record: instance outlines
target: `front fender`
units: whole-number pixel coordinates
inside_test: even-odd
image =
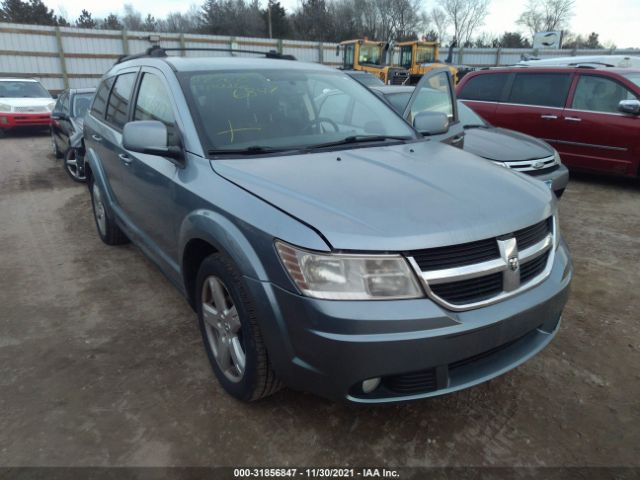
[[[179,244],[180,258],[184,257],[185,249],[189,241],[196,239],[203,240],[215,247],[216,249],[229,255],[239,269],[242,275],[261,281],[267,281],[268,277],[264,267],[256,251],[240,229],[226,217],[214,211],[203,209],[192,211],[184,220],[181,225],[179,235]]]
[[[93,149],[89,148],[86,152],[85,157],[85,165],[88,164],[91,171],[92,181],[98,185],[103,195],[103,202],[109,214],[113,215],[114,196],[112,191],[106,178],[106,174],[96,153]],[[91,188],[91,184],[89,182],[87,187]]]

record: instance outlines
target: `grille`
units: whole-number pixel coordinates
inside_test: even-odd
[[[426,250],[410,252],[408,256],[413,256],[417,264],[422,271],[426,271],[442,269],[474,264],[493,259],[499,258],[498,244],[494,238],[478,241],[446,247],[442,247]]]
[[[14,107],[14,112],[21,113],[37,113],[48,112],[48,109],[44,106],[24,106],[20,107]]]
[[[523,284],[540,274],[545,268],[549,255],[549,250],[542,255],[534,259],[523,264],[520,268],[521,284]]]
[[[513,345],[527,336],[533,332],[534,330],[531,331],[526,333],[526,334],[508,342],[497,346],[489,350],[480,353],[449,364],[449,372],[454,371],[454,370],[476,362],[488,357],[489,357],[502,351]]]
[[[405,374],[383,377],[383,384],[387,389],[400,394],[407,394],[428,392],[437,390],[436,374],[435,369],[431,369],[422,371]]]
[[[530,246],[533,245],[542,240],[551,232],[551,217],[543,221],[529,227],[516,231],[514,235],[517,241],[518,250],[521,251]]]
[[[552,171],[558,168],[558,164],[554,156],[550,156],[545,158],[520,161],[505,162],[509,167],[514,170],[528,173],[533,175],[537,175]],[[535,164],[538,168],[534,168]]]
[[[439,297],[451,304],[467,304],[477,302],[497,295],[502,292],[502,273],[498,272],[491,274],[466,280],[464,280],[431,285],[431,290]]]

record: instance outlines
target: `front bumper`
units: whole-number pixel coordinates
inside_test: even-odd
[[[565,165],[560,164],[557,169],[550,172],[539,175],[531,175],[532,177],[544,182],[549,182],[552,184],[550,186],[558,198],[560,198],[564,192],[569,180],[569,171]]]
[[[361,403],[383,403],[418,399],[449,393],[486,381],[519,365],[543,349],[557,332],[562,311],[567,300],[572,268],[566,245],[562,242],[557,251],[550,276],[538,286],[502,302],[478,309],[461,312],[447,311],[428,299],[393,301],[332,301],[312,299],[295,294],[270,283],[247,279],[248,285],[258,306],[262,330],[272,363],[281,380],[291,388],[307,391],[332,399]],[[382,377],[381,387],[367,395],[359,389],[362,381],[373,377]]]
[[[51,121],[50,113],[39,113],[35,114],[25,113],[0,113],[0,128],[4,129],[8,129],[16,127],[45,127],[50,125]]]

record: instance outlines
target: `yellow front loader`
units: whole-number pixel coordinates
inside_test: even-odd
[[[439,61],[439,51],[437,42],[427,41],[406,41],[395,44],[399,49],[399,66],[409,72],[409,78],[407,84],[412,85],[417,84],[421,77],[428,72],[434,69],[444,67],[448,67],[456,84],[458,81],[458,69],[454,66]]]
[[[387,58],[389,51],[389,44],[384,42],[373,41],[366,39],[349,40],[341,42],[337,49],[336,54],[339,55],[342,49],[342,69],[365,71],[377,76],[386,84],[404,84],[408,77],[408,73],[405,68],[393,67],[387,64]]]

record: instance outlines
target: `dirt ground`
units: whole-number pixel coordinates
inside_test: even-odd
[[[561,331],[548,348],[520,368],[481,386],[439,398],[407,404],[372,408],[335,404],[307,394],[286,390],[255,404],[242,404],[225,395],[211,374],[192,310],[159,271],[134,246],[108,247],[96,235],[86,188],[71,181],[50,153],[47,135],[0,139],[0,466],[282,466],[286,465],[491,466],[640,466],[640,182],[574,175],[561,203],[560,226],[574,254],[575,276]]]

